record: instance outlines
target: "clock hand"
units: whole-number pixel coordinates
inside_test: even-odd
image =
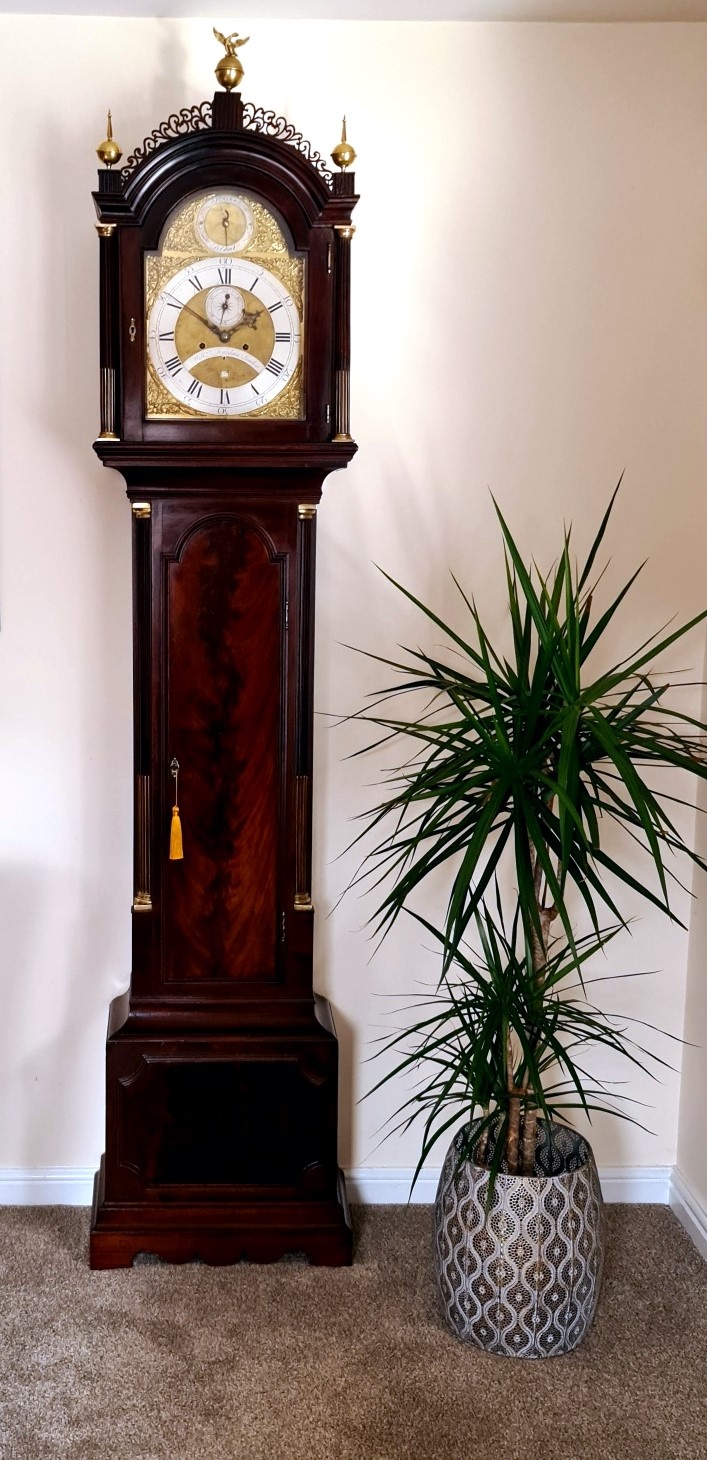
[[[229,213],[228,209],[225,209],[223,214],[222,221],[222,225],[224,229],[226,246],[228,243],[228,237]]]
[[[249,327],[253,329],[257,328],[257,321],[264,311],[263,308],[259,310],[249,311],[244,311],[239,322],[242,325]]]
[[[188,304],[183,304],[182,309],[190,313],[202,324],[209,330],[217,336],[222,343],[227,343],[233,331],[224,331],[217,325],[211,324],[206,317],[202,315],[195,310]]]
[[[191,314],[202,324],[206,326],[211,332],[219,334],[218,327],[211,324],[206,317],[195,310],[189,305],[185,303],[186,304],[182,304],[182,309]]]

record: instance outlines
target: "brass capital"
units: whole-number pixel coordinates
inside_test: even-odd
[[[310,520],[316,517],[317,507],[315,504],[299,504],[298,509],[298,516],[300,520]]]
[[[116,230],[116,225],[110,224],[97,223],[94,227],[101,238],[107,238],[112,236]]]
[[[335,224],[334,227],[338,235],[345,241],[350,241],[353,237],[356,231],[355,225],[351,224]]]
[[[151,517],[151,504],[148,502],[134,502],[131,509],[134,516],[138,519],[147,519]]]

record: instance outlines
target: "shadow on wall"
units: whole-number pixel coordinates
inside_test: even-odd
[[[80,1163],[85,1165],[87,1149],[97,1157],[102,1147],[102,1101],[86,1120],[86,1092],[101,1088],[108,998],[117,991],[103,975],[101,965],[114,959],[115,943],[101,882],[73,877],[58,867],[4,867],[0,868],[0,924],[4,954],[0,968],[0,1006],[1,1010],[0,1061],[11,1108],[3,1113],[12,1130],[13,1154],[8,1164],[27,1169],[57,1164],[57,1153],[66,1152],[62,1164],[70,1164],[81,1149]],[[126,983],[129,970],[126,966],[121,983]]]
[[[315,926],[315,988],[331,998],[340,1046],[340,1154],[347,1165],[356,1146],[357,1104],[362,1088],[370,1088],[381,1073],[368,1062],[386,1026],[381,1007],[375,1006],[375,1028],[369,1020],[356,1022],[343,1011],[351,1008],[346,962],[360,957],[360,994],[390,979],[388,965],[397,966],[401,957],[401,938],[388,944],[387,953],[375,952],[366,920],[373,912],[376,902],[359,889],[343,893],[356,872],[362,848],[347,850],[361,827],[354,818],[376,798],[371,784],[379,777],[381,756],[346,759],[366,741],[360,727],[347,726],[339,718],[364,705],[366,693],[386,682],[386,668],[350,647],[394,657],[398,643],[416,644],[420,640],[420,612],[382,576],[375,564],[445,612],[452,594],[457,595],[447,568],[463,563],[466,533],[472,534],[479,509],[478,500],[469,505],[468,521],[460,533],[455,489],[438,480],[432,446],[428,442],[423,461],[402,439],[359,442],[361,453],[345,475],[335,473],[326,482],[318,523],[313,895],[317,913]],[[414,956],[408,961],[404,943],[415,943],[411,931],[403,941],[404,966],[410,968],[406,992],[414,993],[418,975]],[[375,477],[365,469],[367,451],[375,459]],[[430,513],[430,490],[435,489],[434,511]]]
[[[354,1104],[352,1093],[355,1087],[355,1063],[357,1047],[356,1031],[351,1021],[340,1007],[335,1007],[332,1001],[332,1012],[339,1049],[338,1112],[338,1142],[339,1164],[344,1166],[350,1163],[351,1153],[354,1148]]]
[[[0,868],[0,1008],[0,1059],[12,1100],[10,1164],[30,1167],[93,1160],[102,1149],[104,1040],[109,1001],[129,980],[132,806],[130,513],[122,478],[100,466],[91,448],[99,427],[98,244],[89,189],[95,186],[95,165],[88,150],[84,179],[79,169],[66,174],[50,165],[44,152],[35,158],[47,209],[56,221],[56,246],[46,254],[46,326],[55,345],[50,357],[43,351],[36,358],[38,430],[30,448],[36,465],[25,488],[34,496],[36,525],[33,547],[48,617],[36,655],[37,676],[56,654],[62,663],[62,704],[42,717],[43,768],[38,768],[63,824],[52,827],[45,863],[39,843],[35,862]],[[69,155],[88,145],[82,120],[69,110],[58,118],[57,148]],[[61,503],[52,492],[52,461],[61,487]]]
[[[188,96],[187,79],[190,68],[188,62],[188,52],[180,37],[182,33],[173,26],[161,28],[161,41],[158,54],[160,67],[153,84],[149,109],[145,116],[145,135],[166,118],[165,108],[171,107],[170,96]]]
[[[464,589],[476,595],[483,621],[495,642],[509,639],[501,536],[487,492],[470,488],[469,516],[456,521],[460,485],[441,478],[431,459],[413,459],[401,442],[386,449],[375,450],[374,479],[351,470],[353,491],[328,498],[320,517],[319,593],[314,898],[318,909],[316,986],[333,996],[342,1045],[342,1149],[347,1152],[351,1120],[345,1097],[381,1030],[374,1029],[373,992],[398,986],[401,1004],[415,993],[419,964],[408,929],[398,924],[385,949],[374,954],[364,925],[381,898],[374,893],[359,900],[352,892],[336,903],[355,871],[361,854],[345,850],[362,826],[354,818],[375,803],[383,766],[397,763],[391,750],[347,760],[369,740],[362,727],[338,723],[339,716],[361,709],[369,692],[395,683],[395,671],[344,646],[352,643],[373,655],[399,657],[397,646],[439,645],[444,635],[373,569],[372,558],[465,635],[470,619],[449,574],[455,570]],[[673,1017],[665,1011],[673,972],[671,953],[675,936],[666,922],[655,928],[648,908],[639,899],[625,911],[639,920],[611,966],[616,973],[658,967],[659,973],[648,983],[605,985],[602,1003],[619,1017],[643,1018],[679,1036],[681,1021],[681,984]],[[638,1121],[659,1138],[666,1124],[664,1112],[676,1109],[679,1074],[664,1070],[658,1088],[646,1077],[631,1092],[648,1104]],[[499,490],[499,504],[512,521],[520,517],[522,541],[530,554],[536,547],[541,565],[551,561],[563,528],[559,511],[546,525],[517,503],[507,509]],[[607,1166],[630,1164],[636,1129],[619,1120],[598,1116],[591,1125],[591,1137],[604,1152]],[[605,555],[609,559],[632,515],[638,486],[635,476],[623,488]],[[631,1076],[624,1063],[596,1054],[591,1068],[620,1093]],[[578,510],[577,544],[588,545],[606,506],[613,482],[590,514]],[[671,584],[664,574],[648,602],[648,629],[660,625]],[[433,920],[445,906],[449,875],[446,867],[435,888],[426,888],[426,912]],[[639,644],[647,631],[645,603],[625,627],[626,649]],[[681,1048],[656,1033],[652,1044],[659,1056],[680,1069]],[[633,846],[611,827],[607,848],[620,861],[634,856]],[[343,1019],[340,1008],[351,1009],[353,980],[360,981],[359,1007],[369,1000],[364,1019]],[[613,567],[603,591],[607,604],[624,572]],[[364,1072],[362,1085],[370,1090],[384,1070],[374,1065]],[[636,566],[631,536],[626,537],[626,573]],[[371,1137],[360,1160],[370,1161],[378,1141]],[[582,899],[574,899],[577,925],[584,928]],[[675,903],[681,916],[690,916],[682,894]],[[387,1101],[389,1111],[396,1109],[396,1090]],[[370,1124],[377,1123],[378,1109],[371,1105]],[[683,809],[689,838],[691,809]],[[639,864],[642,878],[650,878],[645,861]],[[403,714],[400,704],[389,713]]]

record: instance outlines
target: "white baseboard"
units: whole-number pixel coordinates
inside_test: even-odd
[[[672,1168],[668,1166],[651,1167],[600,1168],[599,1173],[603,1196],[606,1203],[653,1204],[665,1205],[669,1203]]]
[[[411,1196],[410,1189],[414,1169],[394,1168],[353,1168],[346,1172],[347,1189],[350,1201],[362,1204],[428,1204],[434,1201],[440,1168],[423,1168]],[[670,1195],[671,1171],[670,1166],[652,1167],[602,1168],[599,1173],[605,1202],[668,1204]]]
[[[703,1258],[707,1261],[707,1212],[699,1202],[676,1167],[672,1174],[670,1197],[670,1205],[675,1215],[690,1236]]]
[[[84,1167],[53,1167],[41,1169],[0,1169],[0,1205],[39,1206],[53,1205],[86,1206],[91,1205],[95,1168]]]
[[[423,1168],[413,1191],[410,1191],[414,1168],[352,1168],[345,1171],[348,1198],[351,1203],[365,1205],[392,1204],[433,1204],[441,1168]]]
[[[707,1214],[700,1207],[680,1173],[666,1166],[650,1168],[605,1168],[599,1171],[606,1202],[670,1204],[676,1215],[693,1239],[701,1252],[707,1257]],[[0,1205],[55,1205],[88,1206],[92,1199],[94,1169],[90,1167],[56,1167],[40,1169],[0,1169]],[[356,1204],[405,1204],[410,1200],[416,1204],[430,1204],[434,1201],[440,1168],[424,1168],[410,1198],[413,1168],[351,1168],[346,1174],[349,1199]]]

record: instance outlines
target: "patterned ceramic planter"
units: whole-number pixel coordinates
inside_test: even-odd
[[[511,1176],[502,1168],[497,1178],[492,1205],[487,1218],[485,1209],[489,1169],[469,1161],[458,1164],[464,1132],[458,1133],[448,1151],[439,1182],[436,1203],[436,1265],[438,1285],[447,1321],[458,1337],[493,1354],[531,1358],[564,1354],[579,1345],[591,1324],[599,1296],[604,1254],[604,1212],[598,1175],[591,1148],[584,1138],[562,1126],[539,1121],[534,1176]]]

